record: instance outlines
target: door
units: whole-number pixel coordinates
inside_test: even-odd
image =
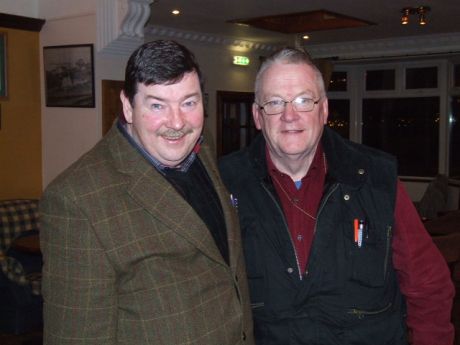
[[[250,143],[257,133],[252,116],[252,105],[254,101],[254,93],[250,92],[241,92],[217,91],[217,131],[216,135],[217,151],[218,157],[225,155],[233,151],[246,147]]]

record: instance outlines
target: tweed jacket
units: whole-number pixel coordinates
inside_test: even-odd
[[[112,345],[116,344],[137,345],[173,345],[177,344],[218,345],[253,344],[252,323],[238,220],[227,193],[218,174],[212,151],[206,144],[202,146],[199,156],[210,176],[222,205],[228,234],[230,266],[223,259],[206,225],[175,189],[127,141],[115,126],[98,144],[51,183],[45,191],[40,204],[41,218],[41,246],[43,253],[44,345]]]

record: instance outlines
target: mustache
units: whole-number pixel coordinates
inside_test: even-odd
[[[161,136],[169,138],[174,139],[180,138],[192,132],[192,130],[191,129],[187,129],[177,130],[169,129],[161,133]]]

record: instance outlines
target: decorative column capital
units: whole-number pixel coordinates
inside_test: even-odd
[[[128,55],[140,45],[144,42],[144,27],[150,16],[150,4],[157,0],[98,0],[97,5],[97,52],[105,54],[120,55]]]

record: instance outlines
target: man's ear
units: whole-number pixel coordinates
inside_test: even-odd
[[[129,98],[125,96],[123,89],[120,93],[120,99],[122,103],[122,107],[124,116],[126,123],[127,123],[131,124],[133,119],[132,120],[133,115],[133,111],[131,103],[129,100]]]
[[[253,119],[256,127],[259,130],[261,130],[262,126],[261,118],[263,114],[260,112],[262,111],[256,103],[253,103],[252,108]]]
[[[321,115],[323,118],[323,124],[327,124],[328,114],[328,100],[326,97],[321,103],[322,110]]]

